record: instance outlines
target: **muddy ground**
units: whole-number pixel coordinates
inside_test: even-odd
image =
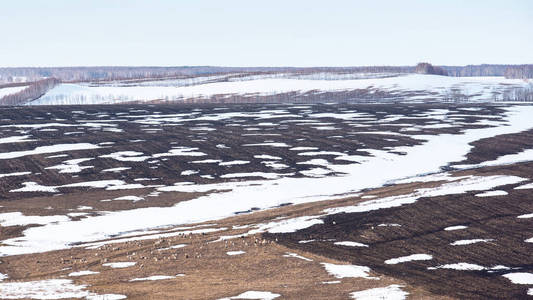
[[[280,244],[299,250],[371,267],[379,273],[404,280],[413,285],[421,287],[433,293],[461,299],[526,299],[526,286],[513,284],[501,275],[509,273],[509,269],[473,271],[462,271],[442,269],[432,270],[427,268],[441,265],[465,262],[487,267],[504,266],[522,272],[533,272],[533,243],[524,242],[533,236],[533,218],[516,218],[533,212],[533,196],[530,189],[513,189],[523,183],[497,187],[509,195],[486,197],[477,197],[478,192],[421,199],[414,204],[362,213],[344,213],[328,216],[323,224],[290,234],[267,235],[269,239],[276,239]],[[497,158],[492,149],[500,149],[500,155],[513,153],[530,148],[530,131],[518,134],[504,135],[475,142],[467,163],[483,162]],[[476,169],[462,174],[470,173],[480,175],[501,174],[514,175],[533,180],[533,163],[521,163],[505,166]],[[393,265],[384,263],[388,259],[410,255],[417,253],[433,255],[433,260],[411,262]],[[326,241],[331,239],[355,241],[369,245],[369,248],[338,246]],[[491,241],[464,245],[450,245],[455,241],[481,238]],[[466,229],[449,231],[443,229],[452,226],[466,226]],[[379,227],[378,224],[397,224],[402,226]],[[317,242],[302,244],[297,242],[311,239]],[[504,149],[504,144],[510,144],[509,149]]]
[[[426,268],[450,263],[467,262],[489,267],[502,265],[525,272],[533,272],[533,244],[523,240],[533,237],[533,219],[516,219],[517,215],[533,213],[533,199],[530,190],[515,190],[516,184],[497,188],[509,192],[506,196],[476,197],[474,192],[421,199],[413,204],[363,213],[341,213],[323,217],[324,223],[294,233],[278,234],[247,234],[254,226],[285,218],[322,214],[325,209],[360,203],[368,199],[407,194],[416,189],[438,186],[441,182],[416,182],[382,187],[348,198],[297,205],[290,205],[252,213],[243,213],[214,223],[192,224],[190,229],[175,227],[165,229],[166,233],[181,233],[164,239],[141,235],[134,241],[121,242],[105,241],[96,245],[79,245],[70,249],[26,255],[0,257],[0,273],[10,276],[4,282],[31,281],[55,278],[71,279],[77,284],[86,284],[91,292],[122,294],[131,299],[215,299],[234,296],[249,290],[266,291],[281,294],[283,299],[348,299],[351,292],[397,284],[413,299],[525,299],[528,286],[513,284],[502,276],[507,270],[462,271]],[[58,192],[12,192],[31,180],[47,187],[98,180],[119,180],[147,185],[171,185],[177,182],[211,183],[257,179],[253,177],[229,179],[222,175],[253,172],[278,173],[288,177],[311,176],[304,172],[324,165],[300,164],[314,158],[337,164],[353,163],[337,159],[341,154],[369,156],[367,149],[393,151],[394,147],[415,145],[423,142],[423,135],[456,133],[469,128],[484,128],[500,121],[504,109],[495,105],[429,104],[361,105],[240,105],[221,107],[214,105],[149,105],[7,108],[1,110],[0,138],[25,135],[34,142],[0,143],[0,153],[32,150],[41,146],[77,143],[90,143],[100,148],[94,149],[31,155],[0,160],[0,173],[32,172],[28,174],[0,178],[0,213],[21,212],[26,215],[64,215],[75,212],[70,218],[74,220],[100,214],[105,211],[116,211],[147,207],[165,207],[203,195],[199,193],[169,192],[154,194],[151,187],[120,190],[93,188],[59,188]],[[464,164],[475,164],[531,148],[531,131],[476,141]],[[533,180],[533,163],[508,165],[451,172],[454,176],[514,175]],[[336,278],[326,272],[322,263],[366,265],[379,280],[360,278]],[[89,167],[74,173],[63,173],[48,168],[77,158],[93,158],[79,165]],[[430,253],[434,259],[394,265],[384,264],[385,260],[415,253]],[[135,151],[150,157],[141,161],[122,161],[101,156],[120,151]],[[35,225],[0,227],[0,241],[21,236],[24,230]],[[167,153],[175,147],[184,147],[205,154],[200,156],[153,156],[160,153]],[[454,241],[473,238],[492,239],[492,241],[459,246],[449,245]],[[172,276],[184,274],[167,280],[129,282],[135,278],[162,275]],[[249,163],[222,166],[217,163],[200,164],[193,162],[206,159],[228,162],[245,160]],[[347,240],[363,243],[370,247],[350,247],[334,245],[334,241]],[[102,265],[108,262],[136,262],[132,267],[115,269]],[[57,123],[64,125],[31,128],[11,125]],[[100,273],[77,277],[67,276],[72,272],[90,270]],[[123,196],[144,197],[143,201],[112,200]],[[464,230],[447,231],[443,228],[458,225],[469,226]],[[282,162],[286,167],[275,169],[264,161]],[[338,153],[306,156],[299,153],[324,151]],[[243,146],[243,145],[273,143],[279,146]],[[116,172],[102,172],[113,168],[129,168]],[[239,255],[228,255],[227,251],[245,251]],[[256,158],[263,155],[275,156],[281,159]],[[296,147],[315,147],[304,150],[290,150]],[[381,224],[398,224],[402,226],[377,226]],[[190,170],[197,172],[189,175],[181,173]],[[217,231],[202,233],[203,228]],[[316,240],[306,244],[301,240]],[[346,114],[357,114],[347,119]]]

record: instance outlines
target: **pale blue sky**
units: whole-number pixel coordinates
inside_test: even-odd
[[[533,63],[533,0],[432,0],[350,1],[334,0],[316,1],[195,0],[83,0],[0,0],[0,67],[15,66],[142,65],[178,66],[183,65],[252,66],[343,66],[366,65],[412,65],[420,61],[429,61],[435,64],[458,65],[488,63]]]

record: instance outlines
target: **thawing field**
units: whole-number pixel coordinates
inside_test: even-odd
[[[14,94],[23,90],[27,88],[27,86],[19,86],[15,87],[6,87],[0,88],[0,99],[5,96],[9,95]]]
[[[489,101],[502,100],[505,92],[518,88],[531,87],[531,82],[517,79],[508,79],[501,77],[453,77],[433,75],[407,74],[324,74],[294,75],[281,73],[277,74],[232,77],[238,74],[198,77],[187,79],[174,79],[166,80],[82,83],[65,83],[57,86],[38,99],[27,104],[32,105],[98,104],[136,102],[198,101],[215,102],[307,102],[314,101],[323,102],[328,99],[332,101],[353,102],[376,101]]]
[[[437,104],[309,104],[233,105],[153,105],[24,107],[1,109],[0,131],[0,298],[44,298],[50,294],[92,299],[144,298],[149,294],[155,298],[213,299],[250,296],[268,299],[310,297],[357,299],[368,296],[476,298],[505,297],[525,297],[533,286],[531,281],[531,217],[533,201],[527,198],[531,180],[533,106]],[[452,282],[472,282],[471,286],[456,285]]]

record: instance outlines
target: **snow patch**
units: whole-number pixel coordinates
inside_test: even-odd
[[[104,266],[114,268],[125,268],[133,266],[137,263],[135,262],[113,262],[111,263],[107,263],[101,264]]]
[[[488,269],[484,267],[476,264],[462,262],[458,263],[441,265],[434,267],[428,267],[428,270],[443,269],[463,270],[466,271],[480,271]]]
[[[77,143],[75,144],[60,144],[49,146],[39,146],[32,150],[20,151],[8,152],[4,153],[0,153],[0,159],[11,159],[16,158],[33,155],[53,153],[60,152],[80,150],[87,150],[96,149],[100,148],[100,146],[88,143]]]
[[[529,218],[533,218],[533,213],[529,214],[526,214],[518,216],[517,218],[525,219]]]
[[[350,241],[341,241],[339,242],[335,242],[334,245],[344,246],[351,247],[368,247],[368,245],[361,243]]]
[[[370,268],[365,266],[351,265],[339,265],[327,263],[322,263],[327,272],[337,278],[352,278],[350,277],[359,278],[374,279],[378,280],[380,278],[369,276]]]
[[[452,243],[450,245],[456,246],[459,245],[466,245],[483,242],[489,242],[494,240],[492,239],[470,239],[468,240],[459,240]]]
[[[85,285],[75,285],[72,280],[66,279],[49,279],[45,280],[24,282],[18,282],[0,283],[0,298],[5,299],[21,299],[25,298],[40,299],[55,299],[78,298],[84,298],[89,300],[106,299],[118,300],[127,298],[124,295],[110,294],[99,295],[85,290],[87,286]]]
[[[99,272],[92,271],[88,270],[83,270],[85,271],[72,272],[67,275],[73,277],[82,276],[91,275],[95,274],[99,274]]]
[[[283,257],[294,258],[296,258],[307,261],[313,261],[313,260],[299,255],[295,253],[287,252],[285,252],[287,253],[283,255]]]
[[[249,291],[242,293],[239,295],[231,297],[218,299],[221,300],[244,299],[265,300],[272,300],[281,296],[280,294],[262,291]]]
[[[239,250],[240,251],[229,251],[225,253],[230,256],[240,255],[245,253],[247,252],[243,251]]]
[[[369,289],[361,291],[355,292],[350,293],[350,298],[358,300],[373,300],[377,299],[388,300],[401,300],[406,299],[408,293],[402,290],[400,285],[390,285],[386,287]]]
[[[460,230],[468,228],[467,226],[462,225],[458,225],[456,226],[451,226],[444,228],[445,231],[449,231]]]
[[[406,256],[390,259],[385,261],[385,264],[397,264],[412,261],[416,261],[431,260],[433,257],[431,255],[425,254],[411,254],[413,255]]]
[[[179,274],[174,276],[162,275],[155,275],[147,277],[140,278],[136,278],[129,280],[130,282],[141,281],[154,281],[161,280],[170,279],[178,277],[182,277],[185,275],[183,274]]]
[[[474,196],[479,197],[487,197],[500,196],[504,196],[509,194],[505,191],[501,190],[496,190],[494,191],[489,191],[482,193],[477,194]]]
[[[533,273],[519,272],[515,272],[517,273],[510,273],[502,275],[504,277],[510,280],[512,283],[517,284],[533,284]]]

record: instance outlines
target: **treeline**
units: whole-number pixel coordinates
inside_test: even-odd
[[[43,95],[48,91],[61,82],[55,78],[47,78],[32,83],[25,89],[13,94],[7,95],[0,99],[0,105],[19,105],[24,104],[31,101],[39,98]]]
[[[23,67],[19,68],[0,68],[0,81],[6,83],[11,82],[16,78],[26,78],[26,81],[34,81],[45,78],[56,78],[65,82],[82,81],[105,80],[133,79],[150,77],[155,78],[170,76],[189,75],[194,75],[209,72],[209,68],[203,67],[44,67],[40,68],[28,67]]]
[[[533,102],[533,85],[531,84],[527,87],[519,88],[506,90],[503,94],[501,98],[501,100],[506,101],[529,102]]]
[[[154,79],[163,78],[186,78],[201,75],[209,75],[235,73],[273,73],[288,72],[302,74],[306,74],[319,72],[362,73],[382,73],[386,72],[401,73],[412,73],[415,67],[409,66],[376,66],[354,67],[318,67],[308,68],[286,67],[223,67],[201,66],[185,66],[181,67],[53,67],[35,68],[31,67],[13,68],[0,68],[0,83],[13,83],[15,78],[26,78],[26,81],[34,81],[45,78],[56,78],[64,82],[74,82],[103,81],[137,79],[150,78]]]
[[[449,76],[458,76],[462,77],[481,76],[504,76],[508,78],[520,79],[533,78],[533,64],[521,65],[492,65],[485,64],[481,65],[453,66],[441,66],[447,72]]]
[[[320,72],[327,72],[343,74],[370,73],[419,73],[466,77],[473,76],[504,76],[508,78],[533,78],[533,65],[490,65],[486,64],[480,65],[456,66],[433,66],[428,63],[422,63],[417,66],[370,66],[348,67],[310,67],[306,68],[290,67],[224,67],[202,66],[161,67],[50,67],[36,68],[32,67],[12,68],[0,68],[0,84],[12,83],[22,80],[28,82],[37,81],[46,78],[56,78],[63,82],[85,82],[142,79],[189,78],[197,76],[233,74],[274,74],[278,73],[309,74]]]
[[[503,75],[507,78],[517,78],[522,79],[529,78],[533,78],[533,65],[522,65],[520,66],[515,66],[508,68],[507,69]]]

